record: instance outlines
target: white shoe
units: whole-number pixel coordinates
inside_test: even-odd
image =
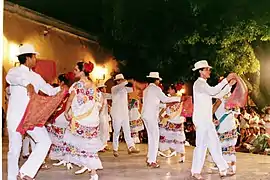
[[[57,162],[59,163],[53,163],[52,165],[54,166],[58,166],[62,165],[66,166],[67,162],[66,164],[66,161],[62,160],[62,161]]]
[[[220,176],[220,177],[224,177],[227,176],[227,169],[219,172]]]
[[[68,171],[69,170],[73,168],[73,167],[71,163],[67,163],[66,166]]]
[[[184,163],[185,161],[185,156],[181,157],[180,156],[179,163]]]
[[[99,178],[97,174],[93,175],[92,174],[90,180],[98,180]]]
[[[168,157],[167,155],[160,151],[158,151],[158,154],[159,156]]]
[[[87,167],[83,167],[83,168],[75,172],[76,175],[81,174],[88,170],[89,171],[90,171]]]
[[[168,157],[167,155],[168,158],[171,157],[178,155],[177,154],[175,150],[174,152],[172,152]]]

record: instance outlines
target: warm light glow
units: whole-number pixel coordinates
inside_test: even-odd
[[[182,90],[177,91],[177,95],[179,96],[183,96],[181,95],[185,94],[185,92],[186,92],[184,88],[180,89]]]
[[[9,57],[9,62],[13,65],[16,63],[14,62],[18,62],[17,56],[15,55],[17,55],[19,50],[19,46],[17,44],[13,43],[9,43],[9,55],[8,59]]]
[[[105,66],[101,67],[103,66],[96,66],[93,71],[93,75],[96,80],[105,80],[106,76],[108,73],[108,71],[106,67]]]

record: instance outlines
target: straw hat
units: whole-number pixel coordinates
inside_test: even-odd
[[[205,60],[201,60],[199,61],[194,64],[194,68],[191,70],[195,71],[202,68],[211,68],[213,67],[209,66],[207,61]]]
[[[116,75],[114,80],[117,81],[115,80],[125,79],[123,74],[118,74]]]
[[[16,55],[19,56],[25,54],[35,54],[39,55],[39,53],[35,51],[34,47],[33,46],[29,44],[26,44],[19,47],[19,53]]]
[[[149,78],[153,78],[157,79],[162,80],[162,78],[160,78],[159,73],[160,72],[150,72],[148,76],[145,77]]]

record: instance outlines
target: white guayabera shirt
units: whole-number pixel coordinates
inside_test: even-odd
[[[15,67],[9,70],[9,71],[6,77],[6,81],[10,84],[10,93],[8,105],[7,116],[7,126],[9,131],[13,131],[15,132],[23,116],[29,101],[29,96],[27,95],[27,91],[26,87],[28,84],[32,84],[36,93],[40,90],[46,94],[50,96],[55,95],[60,91],[60,87],[53,88],[51,85],[47,84],[43,78],[38,74],[34,72],[27,67],[23,65],[18,66],[20,67]]]

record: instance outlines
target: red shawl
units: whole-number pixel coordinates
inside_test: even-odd
[[[64,113],[66,107],[67,101],[69,97],[69,94],[66,94],[66,95],[62,101],[61,102],[57,109],[52,115],[49,119],[49,120],[48,122],[52,124],[55,122],[56,118],[62,114],[63,113]]]
[[[192,117],[193,111],[193,109],[192,96],[186,96],[184,101],[183,102],[183,107],[182,111],[181,116],[188,117]]]
[[[22,133],[20,134],[25,134],[27,130],[32,130],[36,127],[43,127],[50,116],[51,116],[62,101],[65,96],[66,96],[67,92],[66,90],[63,90],[55,96],[43,96],[36,94],[32,95],[25,112],[23,117],[16,131]]]
[[[247,101],[248,93],[248,89],[244,81],[238,76],[236,79],[237,83],[235,88],[231,95],[228,99],[225,105],[225,108],[228,109],[244,107],[246,105]]]

